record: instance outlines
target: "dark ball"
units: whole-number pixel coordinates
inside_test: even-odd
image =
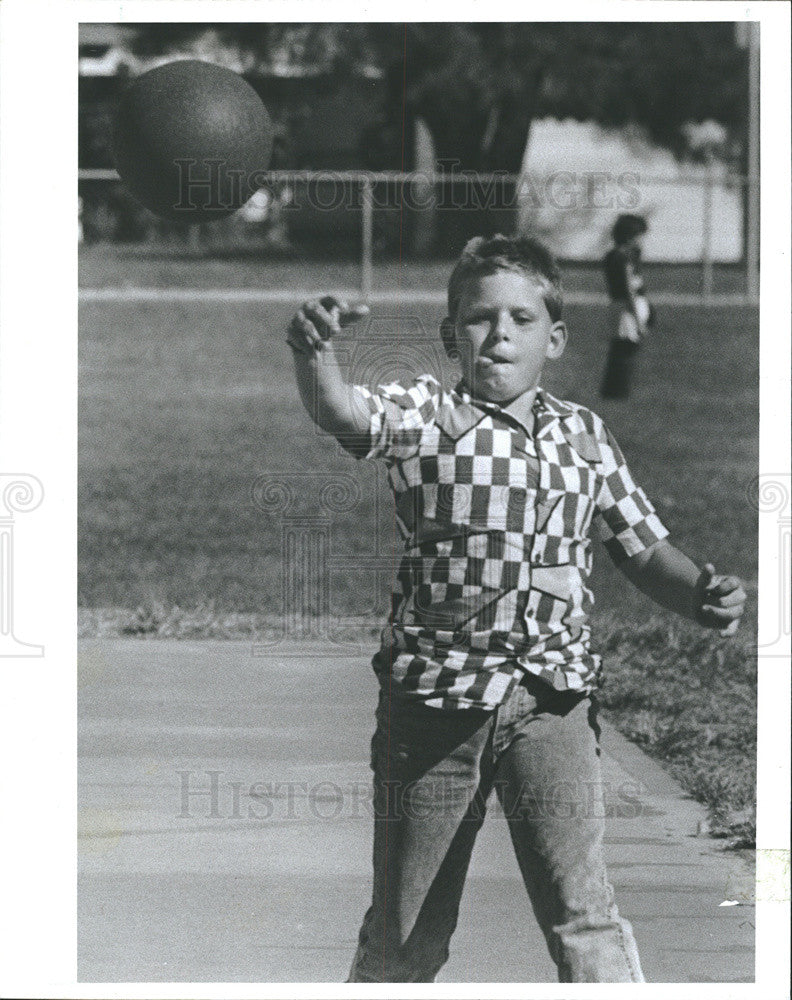
[[[163,218],[190,223],[206,222],[228,216],[244,204],[264,183],[272,149],[272,128],[268,112],[254,89],[234,71],[200,60],[173,61],[137,76],[121,97],[116,117],[113,142],[116,169],[132,194],[146,207]]]

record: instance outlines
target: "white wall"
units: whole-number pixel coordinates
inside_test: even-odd
[[[625,132],[604,130],[594,123],[545,119],[533,122],[522,170],[532,179],[520,199],[519,228],[538,232],[558,255],[576,260],[600,257],[609,243],[609,229],[619,212],[628,211],[646,216],[650,228],[644,242],[644,259],[659,261],[698,261],[702,257],[704,226],[704,186],[685,182],[705,179],[705,167],[679,163],[668,150],[653,146]],[[729,182],[723,164],[713,166],[715,180],[712,193],[711,257],[716,262],[736,262],[742,259],[742,200],[739,186]]]

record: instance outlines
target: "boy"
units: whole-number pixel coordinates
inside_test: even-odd
[[[645,288],[641,272],[641,240],[648,228],[644,218],[633,214],[622,214],[617,219],[612,230],[613,246],[606,254],[603,262],[607,289],[611,304],[611,321],[613,329],[606,366],[600,393],[603,398],[623,399],[629,397],[633,376],[636,356],[643,338],[652,322],[652,310],[645,293]]]
[[[469,242],[451,276],[441,333],[446,349],[461,364],[462,380],[451,393],[430,376],[377,389],[347,385],[334,358],[331,336],[366,313],[329,297],[303,305],[288,327],[299,391],[310,416],[355,455],[386,460],[405,552],[397,577],[390,619],[373,662],[381,687],[372,752],[375,815],[373,900],[363,922],[349,982],[432,982],[446,959],[472,848],[492,787],[503,805],[524,882],[562,982],[644,981],[631,928],[616,910],[602,861],[603,809],[594,697],[601,661],[589,648],[588,622],[591,521],[597,516],[607,549],[628,578],[658,602],[705,625],[732,632],[746,600],[738,579],[717,576],[709,563],[700,571],[666,540],[667,531],[632,478],[617,445],[597,416],[576,404],[559,401],[539,387],[544,363],[561,357],[566,341],[558,267],[549,252],[534,240],[497,236]]]

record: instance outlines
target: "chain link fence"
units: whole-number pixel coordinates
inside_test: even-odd
[[[358,264],[360,292],[367,297],[376,285],[377,265],[396,260],[453,259],[470,236],[500,232],[530,232],[542,238],[562,260],[586,265],[600,260],[608,246],[610,229],[619,212],[644,214],[650,225],[643,252],[646,265],[695,271],[697,280],[686,283],[705,301],[726,293],[750,303],[758,301],[758,180],[703,167],[686,176],[646,177],[635,172],[563,171],[542,175],[340,171],[273,171],[263,175],[263,182],[243,208],[226,219],[195,227],[160,221],[129,196],[114,170],[79,170],[81,237],[86,243],[104,241],[135,243],[159,250],[218,256],[255,255],[285,259],[347,260]],[[194,175],[188,182],[205,188],[208,180]]]

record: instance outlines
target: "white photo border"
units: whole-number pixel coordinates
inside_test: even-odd
[[[406,0],[396,8],[379,0],[360,5],[341,0],[331,7],[315,0],[174,0],[2,0],[0,16],[0,471],[32,475],[44,486],[41,506],[16,524],[16,629],[19,637],[44,646],[43,657],[0,659],[2,694],[4,904],[2,908],[0,993],[17,997],[308,998],[339,997],[560,998],[638,996],[630,987],[539,984],[438,984],[431,986],[357,986],[326,984],[85,984],[76,981],[76,735],[77,257],[77,42],[80,22],[283,20],[300,21],[482,20],[483,6],[471,0],[447,3]],[[790,7],[784,3],[693,0],[558,0],[529,13],[534,20],[736,21],[757,19],[761,24],[761,378],[760,472],[789,483],[790,419]],[[780,853],[789,865],[789,636],[759,663],[759,867],[776,864]],[[695,984],[696,996],[716,1000],[787,997],[789,968],[789,900],[757,905],[756,984]],[[779,596],[787,583],[777,547],[778,514],[760,514],[760,593]],[[690,997],[692,985],[641,985],[640,996]],[[524,19],[529,7],[504,3],[484,9],[501,21]],[[760,607],[760,648],[773,623],[766,600]]]

